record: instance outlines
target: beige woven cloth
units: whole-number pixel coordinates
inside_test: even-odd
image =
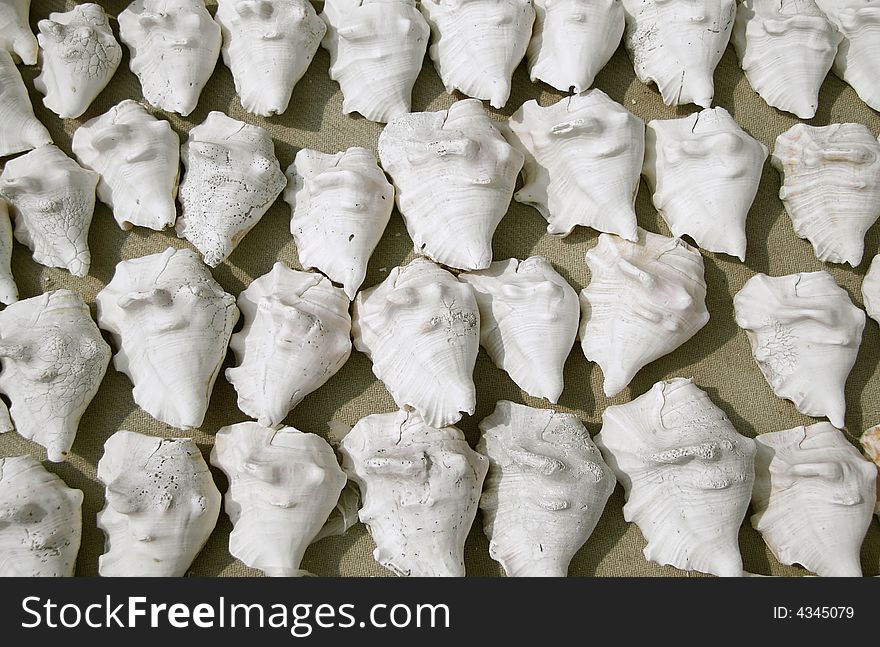
[[[864,264],[857,269],[818,262],[808,242],[798,239],[778,197],[779,178],[768,162],[747,226],[749,248],[745,265],[732,257],[703,252],[711,320],[694,338],[669,355],[644,368],[618,397],[606,398],[601,391],[602,372],[574,347],[565,370],[566,387],[558,409],[579,415],[594,436],[599,430],[604,409],[644,394],[657,380],[690,376],[723,409],[740,432],[749,436],[814,423],[772,393],[752,358],[749,343],[734,321],[732,297],[756,272],[778,275],[826,269],[861,306],[861,281],[880,244],[880,225],[868,233]],[[322,48],[295,89],[287,113],[267,120],[251,115],[240,107],[229,70],[219,61],[195,111],[187,118],[165,114],[182,139],[214,109],[270,130],[283,169],[302,147],[334,152],[356,145],[375,150],[381,125],[341,114],[341,92],[328,75],[329,57]],[[83,418],[68,462],[44,465],[84,493],[82,543],[77,574],[95,575],[104,540],[94,521],[103,504],[103,488],[94,475],[104,441],[119,428],[171,438],[182,433],[155,421],[133,403],[130,382],[110,366],[99,391]],[[94,310],[95,294],[111,279],[117,262],[190,244],[170,232],[120,231],[107,207],[98,203],[89,237],[92,260],[90,275],[81,279],[34,263],[28,249],[16,243],[12,263],[22,299],[65,286],[80,293]],[[288,415],[286,423],[301,430],[325,435],[330,420],[352,424],[367,414],[394,410],[394,401],[372,374],[369,359],[356,351],[341,371]],[[494,259],[544,254],[578,291],[590,281],[583,254],[596,243],[597,233],[582,227],[565,239],[551,238],[538,211],[513,201],[494,238]],[[571,563],[571,576],[678,576],[684,572],[646,562],[642,552],[645,542],[637,526],[623,521],[623,491],[618,485],[593,536]],[[289,231],[289,208],[280,198],[214,275],[226,290],[236,295],[279,260],[299,269],[295,245]],[[715,102],[728,110],[745,129],[772,149],[776,137],[798,120],[768,107],[749,87],[731,45],[717,68]],[[880,422],[880,331],[876,322],[868,320],[859,357],[847,385],[847,434],[854,443],[864,429]],[[389,576],[372,558],[373,542],[360,523],[345,536],[322,540],[307,551],[302,567],[322,576]],[[622,46],[594,84],[644,120],[688,115],[695,107],[665,108],[657,91],[640,83]],[[57,145],[69,155],[72,132],[84,121],[101,114],[124,98],[142,99],[139,82],[128,69],[128,52],[110,85],[79,120],[62,120],[43,107],[42,98],[32,87],[37,67],[21,67],[38,118],[49,128]],[[474,416],[466,416],[459,425],[473,445],[478,437],[477,424],[502,398],[543,408],[550,405],[525,395],[481,350],[476,366],[477,408]],[[880,134],[880,115],[868,108],[846,84],[830,74],[822,89],[819,113],[810,123],[859,122]],[[259,575],[228,554],[229,519],[222,512],[216,529],[190,570],[194,576]],[[365,288],[381,281],[389,269],[412,258],[412,244],[396,211],[370,263]],[[247,419],[237,408],[235,393],[220,373],[203,428],[192,435],[207,458],[218,428]],[[739,535],[746,570],[761,575],[801,575],[804,569],[779,565],[746,519]],[[460,97],[448,96],[427,58],[413,93],[413,111],[443,110]],[[515,72],[513,92],[505,110],[488,110],[495,119],[504,119],[530,98],[547,105],[563,97],[543,84],[530,84],[524,63]],[[500,567],[490,559],[479,515],[466,544],[466,566],[469,576],[502,575]],[[861,561],[866,575],[880,575],[880,525],[874,520],[864,544]],[[670,235],[650,202],[650,193],[643,182],[637,200],[638,223],[647,230]],[[43,449],[11,433],[0,436],[0,457],[29,453],[44,460]],[[32,28],[52,11],[69,9],[75,2],[34,0],[31,11]],[[118,14],[127,2],[102,2],[109,13]],[[213,469],[219,489],[226,491],[225,476]]]

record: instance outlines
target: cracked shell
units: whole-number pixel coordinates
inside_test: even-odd
[[[15,60],[29,66],[37,64],[38,56],[38,42],[29,25],[29,13],[31,0],[3,0],[0,4],[0,51],[5,51]]]

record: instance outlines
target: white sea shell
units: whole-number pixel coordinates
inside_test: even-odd
[[[669,238],[639,229],[637,242],[630,242],[608,234],[600,235],[598,244],[585,255],[591,274],[591,283],[581,293],[581,318],[580,337],[585,358],[600,365],[604,376],[604,393],[610,397],[622,391],[642,367],[671,352],[687,341],[710,320],[705,304],[706,290],[703,259],[697,250],[678,238]]]
[[[118,263],[112,280],[96,297],[99,326],[110,332],[118,351],[114,358],[114,367],[133,381],[133,401],[155,418],[179,429],[196,428],[202,424],[216,377],[226,354],[227,344],[239,314],[234,297],[223,290],[192,250],[167,248],[164,252]]]
[[[534,0],[536,15],[533,33],[526,53],[531,81],[541,80],[564,93],[572,90],[576,93],[585,92],[593,83],[596,75],[608,62],[620,43],[625,27],[624,11],[620,0]]]
[[[518,175],[523,163],[523,155],[507,143],[476,99],[466,99],[455,103],[446,111],[413,113],[396,118],[387,125],[379,137],[378,148],[382,166],[390,175],[397,191],[396,201],[410,235],[418,251],[447,266],[463,269],[485,269],[492,261],[492,237],[501,219],[508,209]]]
[[[47,266],[65,268],[75,276],[82,277],[88,274],[91,258],[88,246],[88,232],[94,212],[96,187],[99,177],[97,173],[84,169],[54,145],[47,145],[7,162],[0,177],[0,196],[10,203],[15,223],[15,239],[32,249],[34,261]]]
[[[856,360],[866,319],[864,312],[852,303],[846,291],[840,288],[829,273],[822,271],[775,277],[759,274],[751,278],[733,298],[737,324],[746,331],[756,362],[776,395],[791,401],[802,414],[817,417],[826,416],[836,428],[844,428],[846,407],[844,389],[847,378]]]
[[[440,78],[448,93],[458,90],[467,96],[490,101],[492,108],[503,108],[509,98],[513,72],[525,55],[532,33],[535,11],[530,0],[421,0],[420,8],[431,29],[432,41],[428,51]]]
[[[864,307],[868,315],[880,323],[880,255],[876,255],[873,260],[868,272],[865,276],[862,285],[862,291]]]
[[[743,571],[738,542],[738,532],[748,507],[754,481],[755,442],[739,434],[723,412],[689,379],[676,378],[667,382],[657,382],[649,392],[626,404],[608,407],[604,412],[602,430],[594,439],[624,488],[627,500],[623,510],[625,520],[635,522],[648,542],[643,553],[648,560],[686,570],[693,570],[723,576],[741,576]]]
[[[591,535],[615,486],[616,480],[580,420],[573,415],[529,407],[503,400],[498,402],[493,413],[479,424],[483,434],[476,450],[489,458],[489,470],[480,502],[484,531],[489,540],[490,557],[500,562],[508,576],[566,576],[570,561]]]
[[[9,53],[0,47],[0,158],[53,143],[50,134],[40,121],[35,117],[25,84]],[[0,4],[0,12],[4,5]]]
[[[876,464],[880,470],[880,424],[869,429],[863,433],[860,439],[863,449],[864,455]],[[878,477],[878,501],[875,503],[874,514],[880,518],[880,477]]]
[[[117,222],[123,230],[130,230],[134,225],[160,230],[174,224],[177,216],[175,200],[178,186],[180,142],[169,122],[154,117],[140,104],[131,100],[123,100],[103,115],[89,120],[74,132],[71,147],[78,160],[85,167],[100,173],[97,189],[97,197],[110,207]]]
[[[880,51],[880,5],[874,0],[816,0],[816,3],[843,35],[832,69],[836,75],[852,86],[863,101],[875,110],[880,111],[880,67],[877,62]]]
[[[83,498],[82,491],[68,487],[61,478],[48,471],[29,454],[15,457],[0,457],[0,577],[73,577],[81,538],[81,509]]]
[[[10,413],[19,434],[45,447],[49,461],[58,462],[65,460],[73,444],[81,417],[98,390],[110,359],[111,351],[91,317],[87,306],[77,293],[63,289],[50,292],[9,305],[0,314],[0,356],[2,363],[0,378],[0,391],[8,396],[12,402]]]
[[[292,207],[291,228],[300,262],[306,268],[316,268],[343,287],[349,299],[353,299],[365,278],[368,262],[390,219],[394,203],[394,189],[379,166],[372,152],[363,148],[354,147],[335,154],[326,154],[312,149],[302,149],[297,154],[294,163],[287,170],[288,185],[283,197]]]
[[[207,265],[215,267],[229,256],[242,238],[254,227],[285,187],[286,179],[275,156],[272,138],[265,129],[233,119],[218,111],[211,111],[203,123],[191,129],[187,141],[181,146],[181,157],[186,171],[178,189],[182,212],[176,226],[178,235],[185,237],[201,252]]]
[[[412,88],[421,70],[430,32],[428,25],[415,5],[415,0],[325,0],[322,16],[328,28],[321,45],[330,53],[330,78],[339,82],[343,97],[342,110],[345,115],[356,111],[371,121],[386,122],[410,111]]]
[[[597,88],[585,93],[564,98],[550,106],[542,107],[534,100],[527,101],[508,120],[506,134],[510,143],[525,155],[523,170],[524,186],[513,196],[516,201],[533,206],[548,222],[548,233],[564,236],[570,234],[576,225],[590,226],[600,231],[614,233],[630,240],[636,240],[637,221],[634,206],[644,154],[645,123]]]
[[[777,560],[786,566],[798,563],[820,576],[861,576],[860,549],[871,520],[877,496],[876,491],[877,467],[861,456],[841,432],[828,423],[822,422],[814,425],[758,435],[755,440],[757,447],[755,466],[756,475],[753,497],[752,526],[759,531]]]
[[[355,348],[369,356],[373,363],[373,372],[385,385],[399,407],[415,409],[430,427],[441,428],[459,421],[463,412],[473,414],[476,397],[473,372],[479,348],[480,316],[473,288],[429,260],[418,257],[406,266],[393,268],[382,283],[358,294],[353,304],[352,331]]]
[[[0,197],[0,302],[8,305],[18,300],[18,290],[11,269],[12,244],[13,236],[8,207],[5,201]]]
[[[376,545],[373,555],[377,562],[400,576],[464,576],[464,544],[476,514],[482,485],[488,468],[488,460],[468,445],[462,432],[457,427],[431,428],[415,413],[399,411],[394,413],[371,415],[361,419],[343,439],[340,446],[344,470],[359,486],[364,501],[358,517],[366,525]]]
[[[256,115],[268,116],[285,112],[295,85],[305,73],[311,62],[326,28],[308,0],[219,0],[215,18],[221,28],[223,40],[222,53],[224,63],[230,68],[241,103],[245,110]]]
[[[655,82],[666,105],[679,105],[694,103],[704,108],[711,107],[714,91],[714,71],[727,46],[734,21],[736,0],[623,0],[627,25],[623,41],[632,59],[637,77],[644,83]]]
[[[44,105],[58,115],[65,118],[76,118],[83,114],[108,83],[116,71],[122,58],[122,49],[115,39],[107,15],[100,5],[91,3],[77,5],[70,11],[62,13],[51,13],[48,20],[41,20],[38,24],[39,32],[38,41],[43,52],[42,71],[34,80],[34,87],[44,95]]]
[[[105,552],[99,557],[98,566],[100,576],[145,577],[178,577],[183,576],[215,527],[220,509],[221,497],[206,463],[194,441],[189,438],[164,439],[123,430],[115,433],[104,443],[104,453],[97,466],[97,477],[106,486],[106,504],[97,516],[97,526],[106,533]]]
[[[225,509],[234,526],[229,539],[229,553],[250,567],[259,569],[271,576],[295,576],[305,574],[299,567],[305,550],[317,535],[335,507],[347,480],[330,445],[319,436],[287,427],[276,431],[251,421],[221,428],[217,433],[210,462],[225,473],[230,483],[225,498]]]
[[[220,53],[222,39],[220,26],[210,17],[203,0],[136,0],[119,14],[120,39],[129,47],[131,71],[139,77],[144,98],[154,107],[187,116],[195,109],[203,88],[212,74]]]
[[[271,272],[255,280],[238,297],[238,306],[244,318],[244,327],[231,338],[230,344],[239,365],[226,370],[225,376],[238,393],[238,407],[265,427],[278,426],[290,410],[306,396],[321,386],[343,366],[351,353],[349,301],[343,292],[320,274],[292,270],[277,261]]]
[[[791,219],[796,235],[810,241],[818,258],[823,261],[835,263],[848,263],[854,267],[860,264],[864,250],[864,238],[867,231],[880,216],[880,143],[864,125],[856,123],[835,124],[817,127],[799,123],[777,137],[770,163],[781,173],[783,181],[779,195]]]
[[[473,286],[480,314],[480,342],[494,363],[508,373],[516,384],[530,395],[547,399],[555,404],[563,391],[563,368],[576,338],[580,313],[577,293],[543,256],[533,256],[525,260],[510,259],[493,263],[487,270],[458,275],[459,279]]]
[[[768,155],[768,148],[744,131],[723,107],[700,111],[682,119],[652,120],[647,127],[643,174],[652,192],[653,203],[675,236],[690,235],[703,249],[730,254],[744,260],[747,246],[745,223],[760,183],[764,163]]]
[[[818,105],[820,88],[831,67],[842,36],[828,20],[813,0],[746,0],[738,5],[736,18],[731,39],[743,70],[753,89],[771,106],[794,114],[802,119],[814,118]]]
[[[29,26],[29,12],[31,0],[3,0],[0,4],[0,51],[4,51],[27,65],[36,65],[38,56],[38,43]],[[0,87],[4,87],[1,82]]]

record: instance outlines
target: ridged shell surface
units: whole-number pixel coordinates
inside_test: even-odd
[[[6,156],[44,146],[52,143],[52,139],[48,131],[39,120],[35,117],[26,86],[9,53],[0,48],[0,157]]]
[[[484,531],[489,541],[490,557],[500,562],[508,576],[532,576],[565,577],[571,560],[587,541],[598,523],[617,480],[579,419],[573,415],[529,407],[503,400],[498,402],[493,413],[479,423],[483,435],[476,449],[489,458],[489,468],[480,502]]]
[[[580,293],[581,307],[580,337],[585,358],[600,365],[604,376],[604,392],[609,398],[623,390],[642,367],[673,351],[694,336],[709,320],[709,313],[705,305],[706,291],[703,258],[697,250],[678,238],[670,238],[639,229],[638,242],[632,242],[607,234],[602,234],[597,245],[585,255],[591,274],[590,284]]]
[[[739,530],[747,511],[755,478],[755,441],[739,434],[721,409],[689,379],[678,378],[656,384],[649,392],[627,404],[608,407],[604,412],[602,430],[594,439],[624,488],[627,500],[623,510],[625,520],[636,523],[647,541],[644,553],[647,560],[689,571],[693,570],[723,576],[741,576],[743,571],[738,542]]]
[[[852,303],[846,291],[840,288],[829,273],[822,271],[775,277],[759,274],[750,279],[733,299],[737,324],[746,331],[757,364],[776,395],[792,401],[799,412],[812,417],[827,417],[835,427],[844,428],[846,407],[844,389],[847,378],[856,360],[866,318],[864,312]]]
[[[880,255],[874,257],[867,274],[866,274],[862,284],[862,291],[864,307],[869,316],[880,324]]]
[[[0,198],[0,302],[8,305],[18,300],[18,290],[11,269],[11,263],[13,235],[8,206],[4,199]]]
[[[38,56],[38,42],[29,25],[29,13],[31,0],[3,0],[0,4],[0,52],[4,51],[10,54],[15,60],[20,61],[26,65],[36,65]]]
[[[364,501],[358,516],[367,527],[376,545],[373,555],[378,563],[400,576],[427,577],[461,577],[465,575],[464,544],[475,517],[483,483],[488,467],[488,460],[469,446],[462,432],[455,427],[431,428],[415,413],[399,411],[394,413],[371,415],[361,419],[340,443],[344,471],[359,487]]]
[[[869,429],[863,433],[860,439],[864,455],[869,459],[880,469],[880,424]],[[880,476],[878,476],[878,499],[873,512],[880,518]]]

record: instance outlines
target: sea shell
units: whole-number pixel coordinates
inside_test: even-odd
[[[35,117],[26,86],[9,53],[0,47],[0,158],[53,143],[50,134],[40,121]],[[4,5],[0,4],[0,12]]]
[[[387,122],[393,118],[410,112],[412,88],[421,70],[430,32],[428,25],[415,5],[415,0],[325,0],[322,16],[328,28],[321,45],[330,53],[330,78],[339,82],[343,97],[342,110],[345,115],[356,111],[371,121]]]
[[[106,533],[105,552],[99,557],[98,568],[101,576],[143,577],[182,577],[215,528],[220,509],[221,497],[206,463],[194,441],[189,438],[164,439],[123,430],[115,433],[104,443],[104,453],[97,466],[97,477],[106,486],[106,504],[97,516],[97,526]]]
[[[176,227],[179,235],[188,239],[202,254],[207,265],[215,267],[229,256],[242,238],[254,227],[285,187],[286,179],[275,156],[272,138],[266,130],[231,118],[221,112],[212,111],[202,124],[191,129],[187,140],[181,148],[181,157],[186,171],[178,189],[182,212]]]
[[[580,93],[588,89],[593,83],[596,75],[608,62],[620,43],[625,27],[624,11],[620,0],[534,0],[536,15],[533,33],[526,52],[531,81],[541,80],[560,91]]]
[[[862,291],[864,307],[869,316],[880,323],[880,255],[876,255],[873,260],[868,272],[865,276],[862,285]]]
[[[754,481],[755,441],[739,434],[723,412],[689,378],[657,382],[650,391],[626,404],[608,407],[604,412],[602,430],[594,439],[624,488],[627,502],[623,509],[625,521],[635,521],[647,541],[644,553],[647,560],[689,571],[693,570],[723,576],[742,576],[743,568],[738,543],[738,532],[748,507]]]
[[[876,464],[880,470],[880,424],[869,429],[863,433],[860,439],[863,449],[864,455]],[[880,518],[880,494],[878,494],[878,501],[875,503],[874,514]],[[880,488],[880,483],[877,487]]]
[[[632,59],[637,77],[644,83],[655,82],[666,105],[680,105],[694,103],[704,108],[711,107],[714,94],[714,71],[728,44],[735,17],[735,0],[623,0],[626,17],[625,45]]]
[[[542,107],[534,100],[528,101],[509,118],[505,132],[510,143],[525,155],[523,170],[524,186],[513,196],[516,201],[533,206],[548,222],[548,233],[567,236],[577,224],[587,226],[636,241],[637,222],[634,206],[644,154],[645,134],[644,122],[596,88],[583,94],[567,97],[550,106]]]
[[[653,203],[675,236],[690,235],[703,249],[729,254],[744,260],[747,246],[745,226],[748,214],[757,193],[768,152],[767,147],[744,131],[723,107],[700,111],[682,119],[652,120],[647,127],[643,173],[652,192]]]
[[[525,260],[510,259],[493,263],[487,270],[461,274],[458,279],[473,286],[480,314],[480,342],[494,363],[508,373],[516,384],[530,395],[556,403],[563,390],[563,368],[576,338],[580,313],[577,293],[543,256],[533,256]]]
[[[864,250],[864,238],[867,231],[880,216],[880,143],[863,124],[845,123],[819,127],[797,124],[777,138],[770,162],[782,175],[783,182],[779,195],[791,219],[797,235],[810,241],[818,258],[823,261],[835,263],[848,263],[854,267],[860,264]]]
[[[840,288],[829,273],[822,271],[775,277],[759,274],[751,278],[733,298],[737,324],[746,331],[757,364],[776,395],[791,401],[802,414],[817,417],[826,416],[835,427],[843,428],[845,424],[845,382],[856,360],[866,319],[864,312],[852,303],[846,291]]]
[[[220,26],[210,17],[203,0],[136,0],[118,15],[120,37],[130,50],[130,68],[139,78],[144,98],[152,105],[160,109],[187,116],[195,109],[203,88],[212,74],[220,53],[222,39]]]
[[[91,3],[77,5],[70,11],[62,13],[51,13],[48,20],[41,20],[38,24],[39,32],[38,41],[43,52],[42,73],[34,79],[34,87],[44,95],[44,105],[58,115],[65,118],[76,118],[83,114],[114,75],[122,57],[122,49],[115,39],[106,13],[100,5]]]
[[[367,527],[376,545],[373,555],[377,562],[400,576],[428,577],[445,576],[464,577],[464,544],[476,514],[482,485],[488,468],[488,459],[470,448],[462,432],[456,427],[431,428],[416,413],[400,411],[392,413],[370,415],[360,420],[341,442],[342,467],[350,478],[357,482],[364,500],[358,517]]]
[[[251,421],[221,428],[217,433],[210,462],[225,473],[230,483],[225,498],[225,509],[233,525],[229,540],[229,553],[250,567],[259,569],[271,576],[293,576],[305,574],[299,567],[305,550],[319,532],[332,511],[347,480],[330,445],[319,436],[287,427],[276,431]]]
[[[82,491],[68,487],[61,478],[48,471],[32,455],[0,458],[0,577],[73,577],[81,539]]]
[[[638,242],[633,243],[608,234],[600,235],[598,244],[585,255],[591,274],[591,283],[581,293],[581,318],[580,337],[585,358],[600,365],[604,376],[604,392],[609,398],[622,391],[642,367],[676,349],[696,334],[710,319],[705,303],[706,291],[703,258],[697,250],[678,238],[669,238],[638,229]]]
[[[227,369],[225,375],[238,394],[238,407],[265,427],[273,427],[281,423],[289,411],[307,395],[321,386],[345,364],[351,353],[349,301],[343,292],[320,274],[292,270],[277,261],[271,272],[255,280],[238,297],[238,306],[244,318],[244,327],[231,338],[230,345],[236,356],[238,367]]]
[[[38,43],[29,26],[29,18],[30,0],[3,0],[0,4],[0,52],[8,52],[15,60],[19,60],[26,65],[36,65],[38,56]],[[0,80],[0,88],[4,87]]]
[[[8,305],[18,300],[18,290],[11,269],[12,244],[13,236],[8,207],[5,201],[0,197],[0,302]]]
[[[291,228],[300,262],[306,268],[316,268],[343,287],[349,299],[353,299],[365,278],[368,262],[390,219],[394,203],[394,189],[377,163],[373,153],[363,148],[354,147],[335,154],[326,154],[312,149],[302,149],[297,154],[294,163],[287,170],[288,184],[283,197],[292,207]]]
[[[842,36],[828,20],[813,0],[746,0],[739,4],[731,39],[743,70],[753,89],[771,106],[794,114],[803,120],[815,117],[818,106],[820,88],[832,65]]]
[[[222,52],[223,61],[230,68],[242,106],[249,112],[261,116],[269,116],[285,112],[295,85],[307,71],[326,29],[309,0],[219,0],[215,20],[220,24],[223,39]]]
[[[843,35],[832,69],[836,75],[852,86],[863,101],[875,110],[880,111],[880,67],[877,63],[880,52],[880,5],[874,0],[816,0],[816,3]]]
[[[216,377],[226,354],[227,344],[239,314],[234,297],[223,290],[192,250],[167,248],[164,252],[118,263],[112,280],[96,297],[99,326],[110,332],[118,351],[114,358],[114,367],[133,381],[133,401],[155,418],[179,429],[196,428],[202,424]]]
[[[476,450],[489,458],[489,471],[480,501],[484,531],[489,540],[490,557],[500,562],[508,576],[566,576],[570,561],[591,535],[615,486],[616,480],[580,420],[573,415],[529,407],[503,400],[498,402],[493,413],[479,424],[483,434]]]
[[[432,41],[428,51],[440,78],[448,93],[458,90],[469,97],[488,100],[493,108],[503,108],[510,95],[513,72],[525,55],[532,33],[535,11],[530,0],[421,0],[420,8],[431,29]]]
[[[49,461],[58,462],[65,460],[74,441],[81,417],[98,390],[110,359],[111,351],[91,317],[87,306],[77,293],[63,289],[50,292],[9,305],[0,314],[0,356],[2,363],[0,390],[12,400],[11,415],[19,434],[45,447]]]
[[[877,496],[876,491],[877,467],[861,456],[841,432],[830,424],[823,422],[814,425],[758,435],[755,440],[757,447],[755,463],[756,476],[753,495],[752,526],[760,532],[776,559],[785,566],[798,563],[820,576],[861,577],[860,549],[871,521]]]
[[[473,372],[479,348],[480,316],[473,288],[429,260],[418,257],[405,266],[393,268],[382,283],[358,294],[353,304],[352,331],[355,348],[369,356],[373,363],[373,372],[385,385],[399,407],[415,409],[430,427],[441,428],[459,421],[463,412],[473,414],[476,397]]]
[[[379,136],[378,149],[382,166],[390,175],[397,191],[397,204],[417,250],[440,263],[460,269],[485,269],[492,261],[492,240],[495,230],[508,209],[518,175],[523,163],[523,155],[507,143],[477,100],[466,99],[454,103],[448,110],[414,113],[393,119]]]
[[[74,132],[71,145],[74,153],[82,165],[98,172],[100,177],[97,187],[98,198],[110,207],[117,222],[123,230],[130,230],[134,225],[160,230],[174,224],[177,216],[175,201],[178,186],[180,142],[168,121],[155,118],[140,104],[131,100],[124,100],[104,114],[88,121]]]

